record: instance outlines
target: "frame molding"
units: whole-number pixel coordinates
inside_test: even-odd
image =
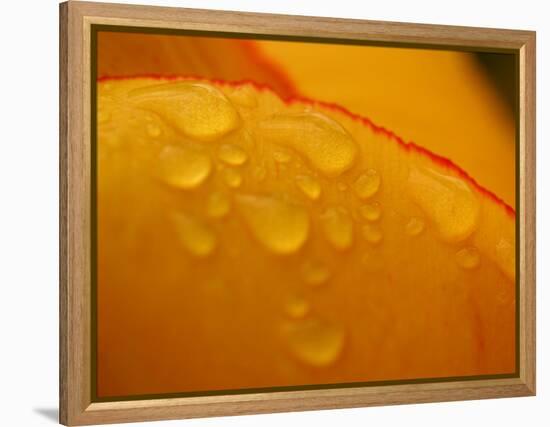
[[[275,412],[522,396],[535,395],[535,166],[535,32],[510,30],[265,14],[70,1],[60,4],[60,299],[60,423],[67,425],[80,425]],[[101,24],[255,34],[318,37],[348,40],[360,40],[383,44],[395,43],[511,52],[519,55],[519,228],[519,336],[520,372],[517,378],[361,387],[321,390],[293,391],[231,395],[94,403],[91,398],[91,241],[90,237],[91,213],[90,209],[91,185],[90,37],[92,24]]]

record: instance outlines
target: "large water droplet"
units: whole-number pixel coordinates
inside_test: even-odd
[[[281,145],[287,146],[293,149],[305,158],[315,168],[320,172],[328,176],[336,176],[347,170],[352,166],[357,154],[357,148],[355,142],[346,130],[338,123],[332,119],[318,112],[306,112],[293,114],[276,115],[261,122],[258,127],[261,134],[265,139]]]
[[[478,266],[480,262],[480,255],[478,251],[475,247],[467,247],[457,251],[455,255],[456,261],[462,268],[467,269],[472,269]]]
[[[233,166],[237,166],[241,165],[245,163],[248,157],[245,151],[240,147],[236,145],[230,144],[224,144],[219,147],[218,151],[218,155],[219,159],[228,164]]]
[[[158,173],[159,177],[166,183],[172,186],[182,189],[190,189],[195,188],[204,182],[211,172],[211,161],[208,155],[202,152],[192,149],[180,146],[167,146],[159,153]]]
[[[453,176],[443,175],[433,170],[413,168],[410,172],[408,180],[408,191],[413,200],[419,205],[436,226],[441,238],[449,242],[458,242],[467,238],[476,228],[479,216],[479,200],[467,184],[460,179]]]
[[[241,123],[237,111],[223,93],[213,86],[202,82],[179,81],[135,89],[129,93],[129,100],[136,103],[140,107],[156,113],[187,136],[200,141],[211,141],[219,138],[236,128]]]
[[[183,213],[177,213],[172,216],[173,222],[175,225],[177,235],[183,247],[189,251],[192,254],[199,257],[204,257],[209,255],[214,251],[217,242],[215,234],[207,225],[197,218]]]
[[[278,254],[289,254],[298,251],[306,241],[309,233],[310,223],[307,211],[302,207],[272,197],[255,195],[239,195],[236,200],[239,208],[243,215],[246,222],[255,238],[269,250]]]
[[[298,187],[303,193],[305,195],[312,200],[316,200],[320,197],[321,191],[321,187],[318,181],[314,178],[308,175],[298,175],[296,178],[296,183]]]
[[[337,249],[343,250],[349,248],[353,242],[353,222],[350,215],[344,208],[338,207],[330,207],[321,216],[321,222],[324,233],[328,241]]]
[[[322,263],[317,261],[306,261],[302,266],[301,270],[301,274],[304,281],[306,283],[313,286],[318,286],[324,283],[328,280],[330,276],[330,272],[328,268]]]
[[[210,194],[207,203],[207,215],[213,218],[220,218],[224,216],[229,212],[230,208],[230,200],[224,193],[218,192]]]
[[[368,169],[367,171],[358,177],[354,184],[354,189],[357,196],[362,199],[366,199],[376,194],[380,187],[381,181],[380,176],[376,170],[372,169]]]
[[[297,359],[306,364],[316,367],[325,367],[335,363],[342,352],[345,342],[345,329],[341,325],[326,320],[314,318],[298,321],[288,326],[285,330],[286,338],[290,349],[292,353]]]
[[[407,223],[405,227],[406,232],[409,236],[413,237],[418,235],[421,234],[425,227],[425,223],[423,219],[418,217],[411,217]]]

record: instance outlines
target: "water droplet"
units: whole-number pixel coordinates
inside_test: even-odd
[[[346,130],[338,123],[332,119],[318,112],[304,112],[284,115],[276,115],[261,122],[258,127],[262,137],[272,142],[292,148],[306,159],[315,169],[328,176],[337,176],[350,168],[354,163],[357,153],[357,148],[355,142]]]
[[[182,213],[177,213],[172,216],[172,219],[176,227],[176,233],[183,247],[189,251],[192,254],[199,257],[204,257],[210,255],[214,250],[216,246],[216,237],[212,230],[204,223],[198,219],[189,215]]]
[[[167,146],[161,152],[159,156],[159,168],[158,172],[161,179],[166,183],[172,186],[182,189],[190,189],[195,188],[204,182],[211,172],[211,161],[208,155],[197,150],[176,146]]]
[[[238,188],[242,183],[242,177],[240,173],[236,170],[232,169],[225,169],[223,172],[223,176],[226,183],[229,187],[234,188]]]
[[[210,217],[215,218],[220,218],[224,216],[229,212],[230,208],[230,200],[224,193],[216,192],[209,195],[207,203],[207,213]]]
[[[249,228],[257,240],[268,249],[278,254],[289,254],[298,251],[306,241],[309,233],[310,223],[307,211],[302,207],[272,197],[251,195],[238,195],[237,200],[238,206]]]
[[[188,137],[201,141],[212,141],[218,139],[236,128],[241,121],[235,108],[222,92],[213,86],[203,82],[179,81],[144,87],[135,89],[129,93],[128,99],[141,107],[156,113]]]
[[[287,300],[285,306],[285,310],[288,316],[294,318],[303,318],[309,311],[310,307],[308,301],[302,296],[298,295],[294,295]]]
[[[372,169],[368,169],[367,171],[358,177],[354,184],[354,189],[357,196],[362,199],[366,199],[374,195],[379,189],[381,182],[380,176],[376,170]]]
[[[508,240],[502,237],[496,245],[496,257],[497,263],[501,269],[510,280],[515,280],[515,249],[513,244]]]
[[[376,202],[371,202],[360,206],[359,211],[363,218],[369,221],[377,221],[381,216],[382,211],[381,208],[380,203]]]
[[[383,237],[383,234],[380,229],[376,226],[372,224],[367,224],[362,227],[363,235],[368,242],[373,244],[377,244],[381,242]]]
[[[479,216],[479,201],[468,185],[460,179],[453,176],[443,175],[433,170],[413,168],[410,172],[408,180],[408,191],[413,200],[417,203],[435,224],[441,238],[446,241],[453,243],[466,239],[476,228]]]
[[[240,147],[236,145],[230,144],[224,144],[219,147],[218,151],[218,155],[219,159],[228,164],[234,166],[238,166],[244,164],[247,160],[248,157],[245,151]]]
[[[306,364],[316,367],[326,367],[336,362],[344,347],[346,334],[343,326],[329,321],[315,318],[311,318],[298,321],[289,325],[285,329],[286,336],[289,347],[292,353],[297,359]]]
[[[276,149],[273,153],[273,157],[276,162],[281,163],[287,163],[291,161],[292,160],[292,156],[288,152],[277,150]]]
[[[316,179],[308,175],[298,175],[296,178],[296,183],[299,188],[306,196],[312,200],[316,200],[320,197],[321,191],[321,187]]]
[[[323,264],[319,262],[315,261],[306,261],[302,266],[301,271],[301,275],[304,282],[310,285],[314,286],[318,286],[325,283],[330,277],[330,272],[328,268]]]
[[[411,217],[407,223],[405,229],[406,229],[406,233],[410,236],[415,236],[419,235],[423,231],[425,227],[425,223],[423,219],[418,217]]]
[[[353,222],[348,212],[343,208],[337,208],[333,207],[326,210],[321,216],[321,221],[324,233],[328,241],[337,249],[343,250],[349,248],[353,242]]]
[[[456,260],[458,264],[462,267],[466,269],[472,269],[478,266],[480,262],[480,255],[478,251],[475,247],[465,247],[467,248],[460,249],[455,255]]]
[[[161,129],[158,125],[153,123],[149,123],[148,125],[147,123],[147,132],[150,137],[158,137],[161,133]]]

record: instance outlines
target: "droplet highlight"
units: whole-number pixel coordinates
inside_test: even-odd
[[[222,161],[229,165],[234,166],[238,166],[242,165],[247,161],[248,157],[247,153],[240,147],[236,145],[230,144],[224,144],[219,147],[218,152],[218,158]]]
[[[239,195],[236,199],[239,209],[243,216],[248,227],[259,243],[272,252],[283,255],[297,252],[305,243],[309,235],[310,223],[307,211],[302,207],[273,197],[254,195]]]
[[[298,175],[296,178],[296,183],[298,187],[302,192],[307,197],[312,200],[318,200],[321,194],[321,187],[318,181],[314,178],[308,175]]]
[[[379,202],[371,202],[360,206],[359,211],[362,217],[368,221],[376,221],[381,218],[382,211],[381,206]]]
[[[189,253],[198,257],[205,257],[211,254],[216,247],[217,239],[213,231],[203,222],[197,218],[183,213],[177,213],[172,216],[172,219],[175,226],[177,235],[182,245]]]
[[[181,189],[192,189],[201,185],[209,177],[212,167],[210,157],[206,154],[197,150],[179,146],[166,146],[160,153],[158,159],[158,173],[160,178],[168,185]]]

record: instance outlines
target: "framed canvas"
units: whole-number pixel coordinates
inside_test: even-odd
[[[68,1],[60,4],[60,422],[75,425],[535,395],[535,32]]]

